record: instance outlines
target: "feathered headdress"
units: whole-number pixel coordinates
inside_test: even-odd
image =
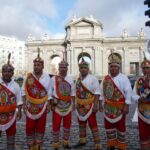
[[[44,64],[44,60],[40,57],[40,48],[38,48],[38,51],[37,58],[34,59],[33,62],[34,63],[38,62]]]
[[[8,56],[7,64],[4,64],[2,67],[2,71],[14,71],[14,67],[10,64],[11,53],[9,53]]]
[[[150,60],[147,59],[144,51],[143,50],[144,59],[142,63],[141,64],[141,68],[148,67],[150,67]]]
[[[63,60],[59,63],[59,67],[65,67],[63,66],[67,67],[69,65],[65,60],[64,58],[65,56],[64,57],[65,53],[63,50]]]

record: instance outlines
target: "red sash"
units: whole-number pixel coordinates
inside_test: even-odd
[[[34,104],[43,104],[48,98],[47,92],[44,86],[36,79],[32,73],[29,73],[26,80],[25,85],[25,91],[27,98],[28,101]]]
[[[142,77],[138,79],[136,83],[136,91],[137,95],[142,96],[143,96],[148,100],[144,102],[140,102],[138,105],[139,111],[141,115],[145,118],[149,120],[150,118],[150,87],[147,82],[144,78],[145,77]]]
[[[69,101],[70,101],[72,97],[71,97],[70,93],[71,95],[71,87],[70,83],[66,81],[63,77],[59,76],[55,76],[56,88],[56,93],[58,97],[58,100]]]
[[[77,99],[76,97],[77,101],[77,110],[80,116],[85,116],[90,110],[92,106],[92,104],[94,100],[94,95],[90,90],[85,87],[80,79],[80,77],[77,81],[76,86],[76,95]]]
[[[94,95],[90,90],[85,87],[80,79],[77,80],[76,89],[77,103],[81,105],[85,105],[90,104],[94,101]]]
[[[16,108],[16,98],[15,94],[6,87],[1,84],[0,85],[0,113],[10,112],[15,110]]]
[[[123,111],[121,111],[125,103],[125,98],[124,96],[118,88],[114,82],[108,74],[107,76],[105,76],[103,83],[104,101],[105,99],[105,113],[109,118],[114,119],[119,116],[122,112]]]
[[[0,83],[0,124],[3,125],[7,123],[13,118],[14,114],[15,111],[17,106],[16,101],[16,95],[6,87]]]

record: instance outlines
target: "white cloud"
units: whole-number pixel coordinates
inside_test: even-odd
[[[56,7],[54,3],[54,0],[22,0],[24,1],[16,0],[1,0],[0,3],[0,11],[1,9],[0,18],[1,18],[0,23],[0,35],[5,35],[9,36],[14,35],[21,39],[23,39],[25,40],[30,33],[38,37],[39,37],[44,33],[50,33],[47,26],[47,20],[57,17],[58,15]]]
[[[79,17],[84,16],[88,16],[93,15],[95,19],[96,18],[102,22],[104,29],[104,33],[107,35],[111,36],[121,35],[124,28],[126,28],[128,32],[132,35],[137,35],[137,32],[141,29],[139,28],[144,28],[144,31],[148,32],[146,31],[148,30],[145,26],[145,22],[147,18],[147,20],[149,19],[145,16],[144,15],[144,11],[148,9],[145,5],[144,7],[144,2],[140,0],[77,0],[77,2],[72,10],[68,13],[68,17],[67,20],[68,20],[75,14]]]
[[[65,33],[55,33],[57,34],[53,34],[52,37],[52,38],[57,39],[64,39],[65,37]]]
[[[148,28],[145,27],[145,21],[148,20],[148,17],[144,16],[144,11],[148,9],[147,6],[144,6],[143,1],[139,0],[77,0],[73,8],[70,7],[70,11],[68,12],[68,16],[65,18],[61,16],[61,12],[57,12],[60,10],[59,7],[63,7],[63,5],[59,6],[59,0],[4,0],[0,0],[0,11],[1,9],[0,18],[0,35],[11,36],[15,36],[22,40],[26,40],[28,35],[31,34],[36,37],[41,38],[46,32],[50,37],[59,38],[63,38],[65,33],[54,33],[59,29],[64,29],[64,25],[69,21],[74,14],[80,17],[83,16],[88,16],[93,15],[97,19],[101,21],[104,27],[104,34],[107,36],[121,35],[124,28],[126,28],[130,35],[136,35],[142,26],[147,33],[148,36]],[[64,1],[64,5],[67,5],[67,1]],[[56,31],[51,31],[51,29],[54,30]]]

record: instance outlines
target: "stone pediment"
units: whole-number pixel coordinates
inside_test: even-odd
[[[79,21],[81,22],[77,22],[77,23],[73,25],[76,26],[89,26],[93,25],[93,23],[84,21]]]
[[[73,19],[67,24],[65,28],[67,28],[73,26],[89,26],[94,25],[92,26],[96,25],[101,27],[102,29],[102,25],[101,22],[100,22],[93,18],[85,17],[81,17],[83,18],[79,18]]]

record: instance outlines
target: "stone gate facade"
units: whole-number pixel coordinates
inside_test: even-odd
[[[26,43],[27,50],[26,51],[26,72],[32,71],[33,65],[33,60],[37,55],[37,48],[39,47],[41,50],[41,56],[44,60],[45,66],[45,72],[52,74],[57,74],[57,67],[52,63],[55,58],[66,59],[69,64],[69,68],[68,73],[75,77],[79,74],[78,68],[78,64],[82,56],[83,57],[87,57],[90,62],[90,71],[98,77],[100,78],[108,73],[108,61],[112,49],[114,53],[121,61],[121,68],[122,72],[128,75],[133,74],[139,75],[140,73],[141,75],[140,64],[143,59],[143,51],[145,50],[145,46],[147,39],[142,29],[138,32],[137,36],[129,36],[126,30],[124,30],[120,37],[105,37],[103,33],[103,26],[101,22],[97,20],[91,16],[89,17],[73,18],[66,24],[65,28],[66,34],[64,39],[50,39],[47,35],[41,40],[35,40],[31,35],[28,39]]]

